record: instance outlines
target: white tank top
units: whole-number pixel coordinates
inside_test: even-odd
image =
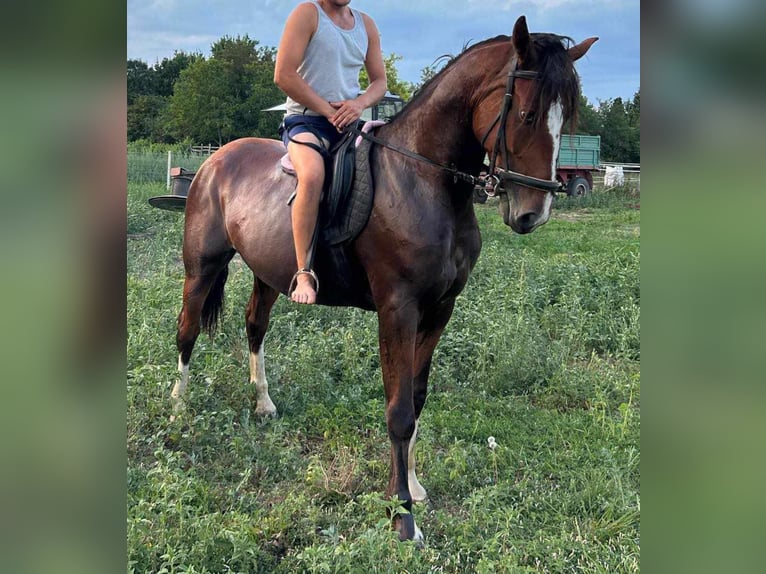
[[[351,9],[354,19],[354,27],[347,31],[336,25],[322,9],[316,0],[312,1],[318,12],[318,24],[317,29],[308,44],[304,55],[304,59],[297,71],[315,92],[326,101],[337,101],[356,98],[360,90],[358,77],[365,60],[368,46],[368,37],[362,15],[359,11]],[[316,112],[306,108],[288,96],[286,115],[297,114],[320,115]]]

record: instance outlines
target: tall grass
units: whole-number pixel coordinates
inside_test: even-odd
[[[169,424],[169,392],[175,377],[175,318],[180,308],[182,215],[152,209],[145,200],[164,186],[130,182],[128,212],[128,549],[131,572],[568,572],[637,572],[639,568],[640,297],[639,278],[640,215],[635,197],[619,193],[561,205],[548,224],[529,236],[512,235],[491,205],[476,206],[484,242],[482,255],[435,353],[430,392],[421,421],[417,455],[419,475],[431,498],[427,504],[415,506],[415,517],[427,537],[425,549],[397,542],[386,521],[383,493],[388,477],[388,450],[375,315],[352,309],[296,307],[279,298],[266,341],[267,373],[280,418],[257,420],[249,384],[243,314],[253,279],[238,257],[232,262],[222,326],[214,341],[200,336],[193,359],[186,419]],[[489,449],[487,437],[494,436],[498,447]]]

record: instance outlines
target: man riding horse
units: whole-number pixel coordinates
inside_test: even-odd
[[[342,130],[359,119],[364,109],[377,103],[386,94],[387,84],[378,31],[370,16],[348,7],[350,0],[313,0],[299,5],[288,17],[277,54],[274,81],[287,95],[287,112],[280,130],[298,179],[296,193],[292,206],[292,226],[298,270],[293,277],[291,299],[298,303],[315,304],[317,295],[318,279],[312,268],[311,254],[325,173],[325,160],[331,147],[341,139]],[[371,82],[365,93],[360,95],[359,72],[364,64]]]

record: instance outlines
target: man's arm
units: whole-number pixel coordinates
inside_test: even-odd
[[[316,9],[309,3],[301,3],[288,17],[280,42],[275,63],[274,83],[291,98],[311,110],[330,118],[336,113],[335,109],[326,101],[319,96],[297,72],[305,53],[306,48],[317,28],[318,16]]]
[[[380,41],[380,36],[374,21],[364,13],[363,18],[368,37],[368,47],[365,61],[365,65],[370,83],[365,93],[352,100],[347,100],[343,102],[331,102],[337,110],[333,116],[328,116],[332,124],[340,129],[358,120],[365,108],[373,106],[382,99],[387,90],[387,81]]]
[[[365,93],[360,96],[363,101],[365,108],[373,106],[383,98],[387,90],[387,80],[385,67],[381,49],[380,36],[377,27],[370,17],[365,14],[363,15],[368,37],[368,49],[365,62],[365,67],[367,71],[369,80],[369,85]]]

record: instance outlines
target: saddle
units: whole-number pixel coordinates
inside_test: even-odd
[[[326,165],[326,173],[319,213],[318,238],[320,242],[328,246],[337,246],[353,240],[364,228],[369,218],[372,208],[374,193],[371,171],[369,165],[369,154],[371,143],[360,136],[354,137],[353,132],[348,132],[344,138],[338,143]],[[286,153],[279,161],[284,172],[293,176],[297,175]],[[367,122],[362,129],[369,132],[384,122]],[[288,200],[288,205],[295,197],[294,191]]]

